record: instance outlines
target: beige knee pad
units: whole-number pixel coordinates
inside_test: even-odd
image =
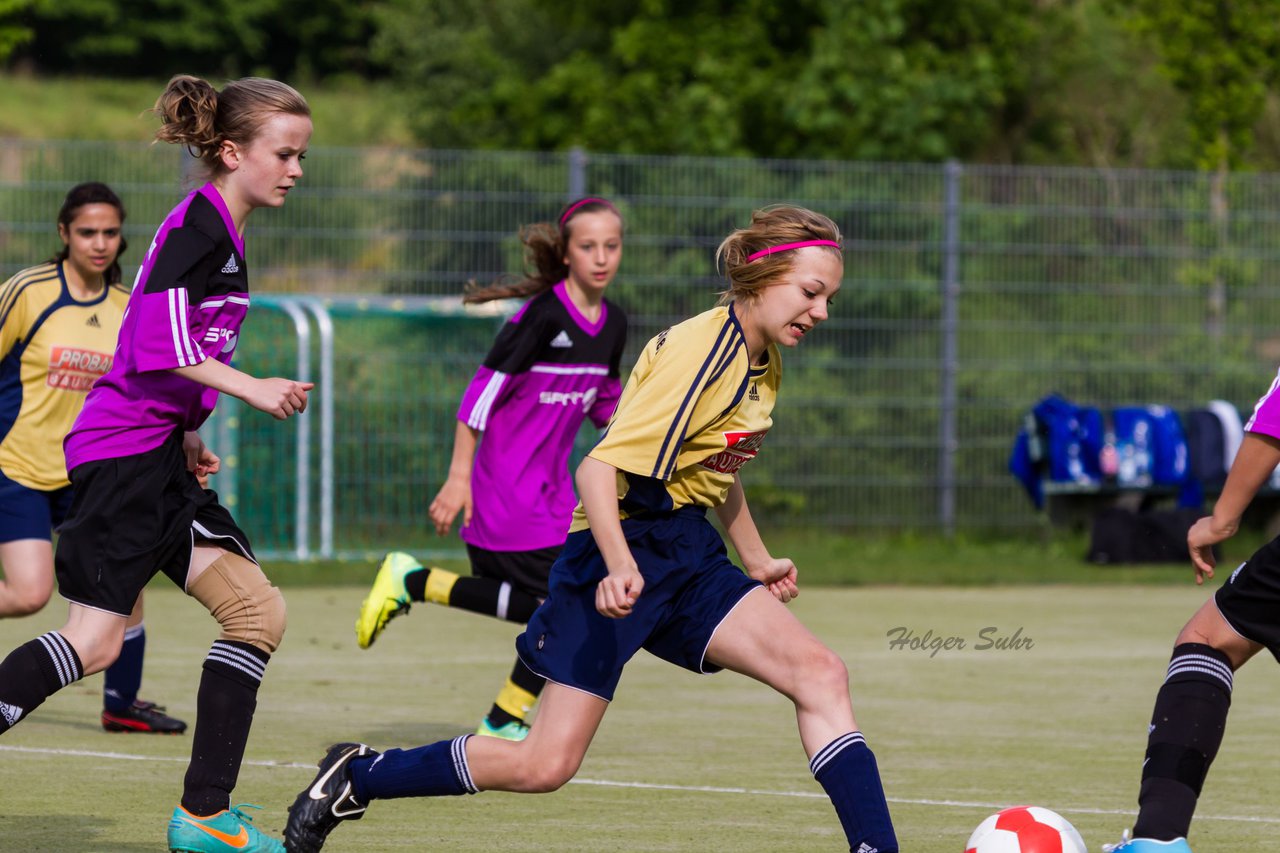
[[[188,588],[187,593],[203,604],[224,629],[218,639],[244,642],[271,654],[279,647],[286,625],[286,611],[283,596],[268,580],[258,565],[238,554],[227,552],[212,562]]]

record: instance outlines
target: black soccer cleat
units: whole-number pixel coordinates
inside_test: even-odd
[[[286,850],[290,853],[316,853],[321,850],[329,833],[340,821],[361,819],[367,806],[357,801],[354,796],[349,764],[353,758],[375,756],[379,753],[363,743],[340,743],[331,747],[318,765],[319,772],[309,787],[300,792],[289,809],[289,816],[284,835]]]
[[[187,723],[164,713],[164,707],[148,701],[136,700],[122,712],[115,712],[104,709],[101,715],[101,724],[107,732],[123,732],[173,734],[181,734],[187,729]]]

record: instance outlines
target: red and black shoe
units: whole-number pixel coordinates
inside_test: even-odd
[[[101,716],[101,722],[104,729],[109,732],[179,734],[185,732],[188,723],[163,713],[164,707],[148,701],[136,700],[124,712],[113,712],[104,709]]]

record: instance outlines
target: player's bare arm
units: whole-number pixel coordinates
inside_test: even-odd
[[[1213,577],[1216,563],[1211,546],[1226,540],[1237,532],[1243,513],[1261,486],[1268,480],[1280,461],[1280,439],[1260,433],[1247,432],[1229,472],[1221,495],[1215,504],[1212,515],[1201,518],[1188,530],[1188,545],[1195,571],[1197,584],[1203,584],[1205,579]]]
[[[429,506],[428,513],[438,535],[443,536],[447,535],[460,510],[463,514],[463,527],[471,524],[473,506],[471,483],[472,469],[476,450],[480,437],[480,431],[458,420],[449,471],[446,481]]]
[[[764,584],[778,600],[786,603],[798,596],[795,565],[789,558],[774,558],[769,552],[759,533],[749,510],[740,478],[736,475],[724,503],[715,510],[737,552],[748,575]]]
[[[622,618],[630,613],[644,586],[644,581],[625,538],[618,515],[617,469],[613,466],[589,456],[578,466],[576,482],[590,529],[608,569],[608,575],[597,587],[596,606],[601,614],[614,618]]]
[[[214,359],[210,358],[195,365],[173,368],[172,372],[211,388],[236,397],[254,408],[282,420],[304,411],[307,404],[307,393],[314,387],[314,383],[297,381],[278,377],[259,379]]]

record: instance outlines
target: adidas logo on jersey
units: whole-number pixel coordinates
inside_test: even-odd
[[[748,397],[752,401],[759,401],[760,399],[758,391],[757,383],[753,382],[750,389]]]
[[[10,727],[16,724],[23,714],[23,709],[19,707],[6,703],[0,702],[0,713]]]
[[[873,847],[864,842],[858,847],[857,853],[878,853],[878,848]]]
[[[572,341],[565,330],[561,330],[557,336],[550,342],[549,346],[556,348],[571,348],[573,345]]]
[[[87,320],[86,325],[93,328],[101,328],[101,324],[98,317],[96,313],[95,313]]]
[[[237,273],[241,270],[237,263],[234,253],[232,253],[226,263],[221,269],[221,273],[226,274],[232,274]]]

